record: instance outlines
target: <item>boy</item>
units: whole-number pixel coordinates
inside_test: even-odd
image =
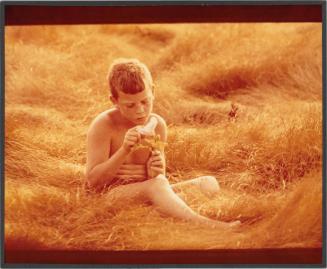
[[[98,115],[90,126],[87,137],[87,164],[86,171],[87,183],[89,187],[99,190],[109,187],[109,194],[118,199],[123,199],[139,197],[143,197],[150,201],[160,211],[173,217],[221,228],[229,228],[239,225],[238,221],[229,223],[213,220],[197,214],[190,208],[185,203],[172,189],[181,185],[190,184],[199,186],[203,192],[214,193],[220,189],[215,177],[202,177],[170,186],[165,174],[165,159],[163,150],[153,150],[149,152],[142,150],[132,150],[141,140],[144,135],[140,130],[153,116],[157,122],[153,135],[158,135],[164,143],[167,139],[167,127],[163,118],[152,112],[154,97],[153,90],[154,86],[150,72],[144,64],[135,59],[118,59],[110,67],[108,78],[110,93],[110,99],[115,107]]]

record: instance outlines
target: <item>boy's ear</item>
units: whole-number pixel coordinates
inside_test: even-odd
[[[109,95],[109,98],[111,102],[115,105],[117,104],[117,102],[116,98],[111,95]]]

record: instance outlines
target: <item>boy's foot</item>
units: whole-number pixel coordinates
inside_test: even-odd
[[[218,228],[224,230],[235,230],[239,228],[241,224],[241,222],[237,220],[237,221],[230,222],[226,222],[214,220],[210,219],[211,220],[207,220],[207,224],[213,228]]]
[[[238,228],[241,224],[241,223],[238,219],[237,221],[229,222],[229,226],[232,228]]]

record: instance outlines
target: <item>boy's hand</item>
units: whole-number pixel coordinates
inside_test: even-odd
[[[153,178],[160,174],[166,175],[165,174],[165,163],[163,155],[159,150],[155,150],[151,152],[151,156],[149,159],[147,163],[147,169],[148,179]]]
[[[133,147],[133,146],[139,142],[141,138],[141,134],[138,131],[139,126],[136,126],[136,127],[129,129],[126,133],[124,138],[123,145],[122,146],[125,151],[129,153]]]
[[[142,181],[146,180],[147,178],[146,171],[144,165],[130,164],[122,164],[117,172],[116,177],[119,179],[136,179]]]

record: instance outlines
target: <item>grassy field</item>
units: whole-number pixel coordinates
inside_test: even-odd
[[[321,24],[304,23],[298,24],[250,24],[109,25],[85,26],[50,26],[6,27],[5,32],[5,237],[7,247],[118,250],[301,247],[320,247],[322,243],[322,57]],[[210,200],[194,189],[182,189],[180,194],[194,210],[209,217],[226,221],[239,219],[244,223],[240,233],[222,232],[216,229],[206,229],[162,216],[144,202],[112,201],[104,196],[85,193],[83,189],[86,154],[86,134],[89,124],[97,114],[110,107],[106,77],[109,65],[117,57],[135,57],[149,66],[155,81],[155,102],[154,111],[165,118],[169,127],[168,145],[166,151],[169,180],[173,183],[201,175],[215,175],[221,184],[221,193]]]

